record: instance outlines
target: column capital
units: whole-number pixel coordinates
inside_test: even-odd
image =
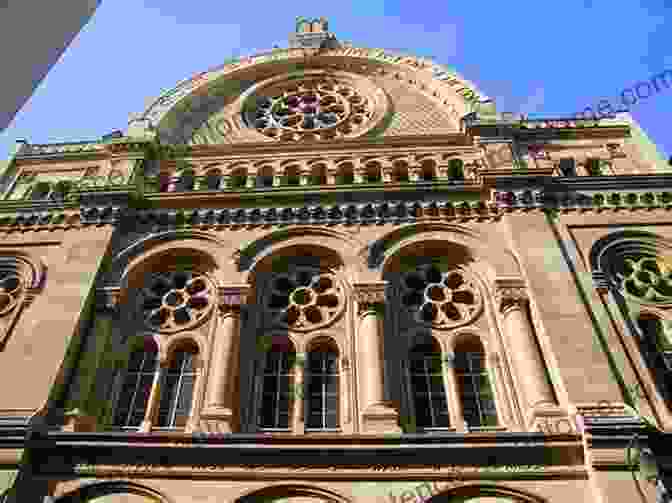
[[[522,279],[516,278],[495,279],[494,292],[495,299],[501,313],[514,306],[521,308],[528,302],[529,297],[525,283]]]
[[[238,285],[230,285],[218,287],[218,306],[221,314],[226,314],[230,312],[239,312],[242,305],[246,304],[251,289],[250,285],[244,284]]]
[[[385,303],[386,295],[387,281],[375,281],[377,282],[359,283],[353,284],[354,290],[354,296],[358,306],[358,314],[371,310],[381,310]]]

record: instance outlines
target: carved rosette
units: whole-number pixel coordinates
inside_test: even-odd
[[[357,311],[360,316],[367,312],[372,312],[381,313],[384,308],[386,297],[386,282],[376,282],[378,283],[360,284],[354,285],[355,289],[355,300],[357,303]]]

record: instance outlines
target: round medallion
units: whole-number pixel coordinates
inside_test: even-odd
[[[404,275],[401,281],[401,301],[403,305],[412,315],[414,320],[419,323],[436,327],[449,328],[467,323],[475,318],[482,306],[482,300],[475,283],[464,271],[458,269],[442,272],[436,265],[428,264],[419,267],[415,270]]]
[[[148,286],[143,287],[141,291],[141,310],[145,324],[151,329],[166,332],[173,332],[193,327],[205,318],[215,304],[214,288],[208,279],[204,276],[194,272],[177,271],[159,273],[152,275]]]
[[[264,305],[272,317],[273,323],[299,331],[311,330],[325,325],[334,320],[344,307],[344,291],[334,274],[313,267],[301,266],[288,273],[277,274],[270,280],[269,291],[264,300]]]

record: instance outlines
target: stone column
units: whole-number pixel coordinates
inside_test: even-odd
[[[555,416],[562,413],[557,406],[554,394],[546,375],[546,368],[538,348],[535,334],[527,314],[528,295],[522,280],[496,280],[496,289],[495,296],[500,309],[502,322],[517,380],[520,387],[520,395],[524,396],[523,407],[527,428],[533,428],[539,417],[551,415]]]
[[[210,362],[209,376],[207,384],[206,406],[201,415],[202,424],[207,431],[215,430],[220,433],[229,433],[235,431],[239,421],[238,415],[239,409],[238,405],[239,399],[237,385],[240,354],[240,313],[241,307],[245,302],[250,287],[246,285],[219,288],[218,309],[219,325],[214,335],[212,356]]]
[[[384,357],[382,319],[382,315],[385,298],[385,282],[372,283],[355,285],[358,319],[357,344],[359,359],[359,366],[358,379],[360,387],[360,411],[362,428],[364,432],[377,433],[397,433],[401,432],[399,425],[399,413],[391,402],[385,400],[384,387]]]

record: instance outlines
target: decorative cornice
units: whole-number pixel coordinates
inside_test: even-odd
[[[457,203],[432,201],[389,201],[364,204],[342,204],[290,207],[194,209],[195,210],[169,209],[132,210],[127,214],[128,222],[173,225],[204,226],[227,225],[271,225],[294,224],[322,224],[351,223],[375,225],[385,223],[400,223],[417,221],[423,218],[440,220],[497,218],[499,213],[483,202],[461,202]]]

